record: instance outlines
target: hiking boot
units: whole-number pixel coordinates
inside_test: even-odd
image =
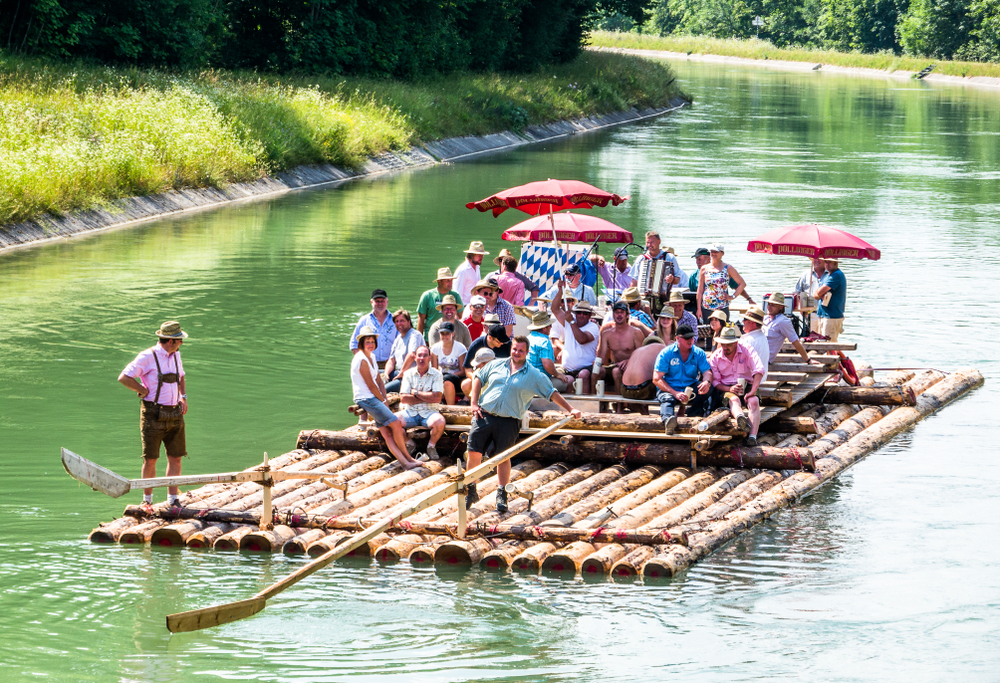
[[[678,426],[678,422],[677,417],[672,415],[667,419],[664,423],[665,434],[670,435],[674,434]]]
[[[506,489],[502,486],[497,489],[496,496],[496,506],[497,510],[500,514],[504,514],[508,512],[508,497]]]
[[[436,448],[436,444],[432,444],[428,443],[426,450],[426,453],[431,460],[439,460],[439,455]]]
[[[467,485],[466,490],[465,505],[467,510],[480,500],[475,483]]]
[[[737,426],[740,431],[749,432],[751,428],[751,424],[749,420],[746,415],[740,414],[737,418]]]
[[[748,447],[756,447],[758,444],[757,437],[754,435],[748,435],[744,441],[743,444]]]

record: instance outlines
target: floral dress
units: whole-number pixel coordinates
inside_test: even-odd
[[[707,269],[703,270],[704,274],[705,284],[703,296],[703,307],[708,310],[728,309],[729,305],[729,301],[723,296],[728,293],[729,279],[728,264],[724,264],[721,271],[712,272]]]

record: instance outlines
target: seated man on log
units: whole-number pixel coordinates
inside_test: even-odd
[[[660,337],[653,335],[645,339],[642,346],[633,353],[622,376],[621,394],[624,399],[645,400],[652,400],[656,394],[656,388],[653,384],[653,374],[656,360],[660,353],[666,346]],[[641,414],[648,414],[647,406],[643,404],[638,404]]]
[[[700,347],[694,346],[695,331],[688,325],[680,325],[677,329],[676,341],[661,351],[656,360],[653,376],[653,383],[659,390],[656,397],[660,404],[660,415],[667,434],[672,434],[676,431],[675,403],[685,407],[687,416],[704,416],[709,403],[708,399],[712,384],[712,373],[706,353]]]
[[[424,461],[440,459],[435,446],[445,430],[445,418],[432,406],[441,402],[443,394],[443,374],[431,365],[431,353],[427,346],[420,346],[415,353],[415,366],[404,373],[400,390],[400,404],[404,407],[397,413],[397,417],[402,420],[404,429],[409,429],[419,426],[428,428],[430,434],[425,457],[417,458]]]
[[[466,396],[470,396],[474,372],[479,368],[475,364],[475,358],[480,350],[489,350],[493,352],[495,358],[506,358],[510,357],[511,342],[503,325],[495,324],[488,328],[486,335],[475,340],[468,349],[463,367],[465,376],[461,383],[462,392]]]
[[[696,345],[698,341],[698,320],[694,313],[686,310],[686,305],[687,301],[681,292],[676,290],[671,292],[670,298],[668,302],[672,309],[678,326],[686,325],[692,328],[695,334],[694,339]]]
[[[458,317],[459,303],[452,295],[445,295],[440,303],[436,305],[436,309],[441,312],[441,318],[434,322],[430,329],[428,336],[428,346],[432,346],[440,341],[440,327],[446,322],[452,322],[454,327],[454,340],[460,343],[467,348],[471,345],[473,339],[469,329]]]
[[[528,404],[536,396],[553,401],[564,411],[579,419],[582,412],[571,407],[554,388],[546,376],[528,363],[529,340],[522,335],[513,339],[510,359],[498,359],[488,363],[475,373],[470,397],[473,417],[468,438],[468,469],[475,467],[481,463],[483,455],[491,446],[498,455],[511,447],[517,440]],[[511,464],[509,460],[497,466],[498,486],[496,496],[497,510],[502,514],[508,511],[507,496],[504,486],[510,481]],[[466,507],[470,507],[479,500],[475,483],[467,486]]]
[[[588,301],[580,301],[571,308],[572,316],[567,315],[562,307],[563,290],[559,288],[553,304],[555,315],[564,328],[563,349],[561,361],[562,371],[566,374],[581,380],[583,393],[588,394],[593,392],[593,383],[598,379],[593,373],[599,343],[600,329],[592,319],[593,308]]]
[[[724,328],[718,339],[719,347],[709,358],[713,379],[713,401],[719,405],[728,405],[731,413],[736,419],[738,428],[749,433],[745,441],[746,446],[756,446],[760,419],[760,405],[757,391],[764,375],[763,363],[751,347],[740,344],[740,335],[735,326],[730,325]],[[749,421],[742,409],[741,396],[750,414]]]
[[[613,313],[613,324],[601,329],[597,356],[603,366],[596,377],[610,378],[618,390],[608,393],[620,393],[621,379],[623,374],[634,351],[641,347],[645,336],[641,330],[631,324],[628,305],[623,299],[612,305]],[[619,404],[619,413],[621,408]]]
[[[399,309],[392,314],[392,319],[397,331],[397,335],[391,346],[390,356],[386,363],[383,376],[387,393],[394,393],[399,391],[403,373],[411,367],[415,360],[415,351],[420,347],[425,345],[424,336],[412,327],[412,320],[409,311],[403,309]]]
[[[784,295],[780,293],[773,293],[765,301],[768,315],[764,319],[764,333],[768,340],[769,350],[768,363],[773,363],[784,342],[789,341],[807,364],[818,364],[818,361],[811,359],[795,331],[791,321],[784,315],[785,305]]]

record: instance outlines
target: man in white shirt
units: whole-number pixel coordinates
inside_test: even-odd
[[[588,394],[593,393],[593,366],[596,358],[600,332],[599,326],[591,320],[593,309],[589,302],[581,301],[572,308],[573,317],[568,316],[561,305],[561,297],[557,297],[554,307],[555,316],[564,327],[564,335],[562,357],[562,366],[566,374],[582,380],[582,392]]]
[[[472,241],[469,247],[465,252],[466,256],[462,264],[457,267],[454,274],[455,279],[454,288],[459,295],[462,302],[468,302],[471,297],[471,291],[474,285],[480,281],[480,268],[484,255],[489,255],[481,241]]]
[[[817,298],[817,291],[820,286],[820,281],[826,272],[825,264],[823,260],[818,258],[811,258],[811,266],[800,278],[797,283],[794,290],[797,293],[801,292],[807,294],[813,298]],[[818,315],[812,314],[809,321],[811,332],[818,332]]]
[[[753,350],[762,362],[763,368],[763,377],[761,382],[766,381],[768,372],[769,347],[767,338],[763,331],[764,313],[760,308],[753,306],[743,316],[744,333],[740,338],[738,343],[749,349]]]
[[[404,429],[420,426],[428,428],[430,435],[425,456],[421,456],[418,461],[439,460],[436,444],[444,432],[446,421],[440,412],[433,407],[441,402],[443,393],[443,375],[439,370],[431,366],[431,352],[425,345],[416,350],[415,366],[404,373],[400,393],[400,402],[404,408],[396,414],[404,423]]]

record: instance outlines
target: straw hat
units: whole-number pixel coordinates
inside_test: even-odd
[[[378,334],[371,326],[365,325],[360,331],[357,336],[358,347],[363,349],[363,342],[366,337],[371,337],[375,339],[377,349],[378,344]]]
[[[747,310],[743,317],[745,320],[749,320],[760,325],[764,325],[764,312],[760,308],[753,306]]]
[[[724,328],[721,333],[717,338],[717,341],[722,344],[733,344],[739,342],[740,334],[736,327],[731,325]]]
[[[439,281],[445,279],[454,279],[454,275],[449,267],[438,268],[437,279],[436,277],[435,281]]]
[[[584,300],[578,302],[571,311],[574,313],[584,313],[593,314],[593,308],[589,301]]]
[[[668,246],[664,251],[672,255],[676,255],[676,253],[673,247]]]
[[[822,257],[821,261],[822,260],[825,261],[831,261],[839,264],[840,260],[839,257],[833,256],[829,257]]]
[[[641,296],[638,289],[633,286],[624,290],[624,291],[620,299],[626,303],[635,303],[641,301]]]
[[[483,288],[489,288],[494,289],[501,293],[503,290],[499,286],[495,280],[491,279],[483,279],[478,282],[472,289],[473,294],[474,293]]]
[[[680,303],[686,305],[687,301],[681,292],[676,290],[672,290],[670,298],[668,302],[670,304]]]
[[[780,293],[773,293],[765,299],[765,304],[769,304],[780,305],[783,309],[786,303],[785,299],[784,294]]]
[[[499,315],[495,313],[486,313],[483,317],[483,323],[486,325],[492,325],[499,324],[500,320]]]
[[[644,340],[642,346],[653,344],[666,344],[661,337],[655,335],[651,335]]]
[[[728,319],[725,313],[720,310],[715,310],[709,317],[709,319],[716,319],[721,321],[724,326],[728,323]]]
[[[493,259],[494,265],[500,266],[500,262],[503,258],[508,256],[514,258],[512,253],[508,248],[504,248],[499,252],[498,256]]]
[[[473,360],[473,364],[479,364],[489,362],[496,358],[494,351],[488,348],[483,347],[477,351]]]
[[[538,311],[533,314],[531,323],[527,325],[527,329],[532,330],[540,330],[550,326],[558,320],[545,311]]]
[[[443,306],[448,305],[454,305],[457,309],[459,305],[458,302],[453,295],[449,294],[443,297],[440,303],[435,306],[438,311],[442,310]]]
[[[485,250],[483,242],[479,241],[471,241],[469,248],[464,252],[467,254],[472,254],[487,255],[490,253]]]
[[[184,339],[188,338],[188,334],[182,331],[180,323],[176,321],[168,321],[161,324],[160,329],[153,334],[161,338],[178,339]]]
[[[662,309],[658,316],[658,317],[662,318],[666,318],[677,319],[677,317],[674,313],[671,307],[665,305]]]

